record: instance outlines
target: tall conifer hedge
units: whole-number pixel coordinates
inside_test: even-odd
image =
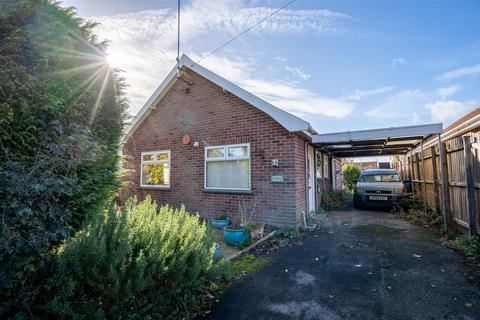
[[[46,257],[52,248],[81,226],[86,216],[98,213],[119,186],[118,171],[120,137],[123,129],[126,101],[123,92],[124,82],[107,64],[105,58],[105,43],[98,42],[92,32],[93,24],[78,18],[72,9],[60,7],[57,3],[47,0],[0,0],[0,315],[11,315],[15,312],[28,312],[28,304],[38,292],[38,282],[45,266]]]

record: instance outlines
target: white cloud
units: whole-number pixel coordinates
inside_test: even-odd
[[[302,78],[300,79],[306,80],[310,78],[312,76],[301,69],[302,68],[292,67],[287,65],[285,68],[288,71],[295,77]]]
[[[395,66],[407,64],[407,60],[406,59],[402,57],[397,57],[399,58],[394,58],[392,61],[392,66],[397,67]]]
[[[462,86],[458,85],[454,85],[454,86],[439,88],[436,90],[437,94],[443,99],[447,98],[454,94],[462,89]]]
[[[401,90],[389,95],[374,108],[366,112],[368,116],[379,119],[396,119],[410,122],[412,115],[418,107],[425,104],[430,96],[430,94],[421,90]],[[417,122],[420,117],[417,113]]]
[[[450,123],[456,120],[464,115],[473,109],[480,104],[480,101],[467,101],[463,102],[450,100],[448,101],[438,101],[431,103],[426,104],[425,107],[430,113],[431,118],[433,122],[437,122]]]
[[[445,73],[442,75],[437,77],[436,80],[449,80],[468,75],[480,73],[480,63],[472,66],[456,69]]]
[[[386,93],[393,90],[395,88],[392,86],[384,86],[386,87],[382,87],[370,90],[355,90],[354,93],[349,95],[345,96],[346,99],[355,101],[359,101],[365,98],[372,96],[381,94]]]
[[[131,100],[130,113],[135,114],[174,65],[176,53],[176,10],[160,9],[112,16],[95,17],[91,19],[101,23],[95,30],[100,39],[110,39],[109,55],[112,66],[125,70],[125,77],[129,85],[127,92]],[[195,61],[210,51],[273,12],[275,8],[258,7],[246,8],[243,0],[216,1],[212,0],[195,0],[182,7],[181,32],[181,50],[189,55]],[[237,58],[227,59],[214,54],[200,63],[222,76],[248,88],[254,93],[265,93],[282,107],[301,113],[306,111],[308,102],[323,115],[342,116],[348,114],[352,109],[349,103],[332,104],[330,100],[293,84],[287,84],[280,81],[264,81],[257,79],[256,73],[251,71],[251,65],[256,62]],[[327,10],[295,10],[286,8],[249,32],[255,36],[267,35],[271,37],[281,35],[302,34],[333,35],[346,32],[341,24],[348,16],[344,14]],[[236,57],[241,56],[240,50],[247,50],[251,42],[245,40],[246,36],[240,38],[225,49],[234,52]],[[299,69],[289,72],[296,72],[299,77],[308,78],[308,74]],[[275,92],[274,88],[289,89],[289,94]],[[331,107],[338,110],[327,111]]]
[[[253,62],[246,62],[240,59],[233,60],[223,57],[213,56],[201,64],[214,72],[239,85],[243,88],[282,109],[292,113],[298,116],[313,115],[319,115],[340,118],[347,116],[352,113],[355,107],[354,103],[343,97],[333,98],[326,97],[307,89],[299,87],[295,83],[278,80],[268,80],[258,79],[253,76],[257,67]]]
[[[419,123],[420,116],[419,115],[417,112],[414,112],[413,115],[412,123],[415,124]]]

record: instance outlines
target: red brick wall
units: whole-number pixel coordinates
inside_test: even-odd
[[[243,197],[249,207],[256,203],[256,219],[275,225],[292,225],[301,221],[300,211],[305,210],[305,165],[304,138],[289,132],[266,114],[190,70],[183,77],[194,85],[190,85],[183,81],[177,81],[157,106],[146,118],[124,145],[123,153],[127,157],[123,167],[132,170],[125,180],[129,183],[121,195],[121,199],[134,195],[141,199],[149,195],[160,204],[183,205],[191,212],[197,212],[206,218],[224,214],[230,215],[238,213],[239,200]],[[238,143],[251,143],[251,181],[252,193],[246,195],[204,192],[204,147]],[[141,152],[171,149],[171,190],[146,189],[140,187]],[[284,183],[271,183],[271,175],[284,175]],[[182,145],[182,137],[188,133],[192,139],[189,145]],[[279,159],[279,167],[271,167],[271,159]],[[201,142],[199,147],[192,146],[195,141]],[[188,87],[190,92],[186,93]]]

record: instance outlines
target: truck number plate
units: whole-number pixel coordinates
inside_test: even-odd
[[[384,201],[388,200],[388,197],[386,196],[370,196],[369,199],[372,200],[379,200]]]

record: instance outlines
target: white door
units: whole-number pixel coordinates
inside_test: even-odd
[[[314,159],[315,155],[314,148],[310,146],[307,146],[307,170],[308,192],[308,211],[315,211],[315,164]]]

